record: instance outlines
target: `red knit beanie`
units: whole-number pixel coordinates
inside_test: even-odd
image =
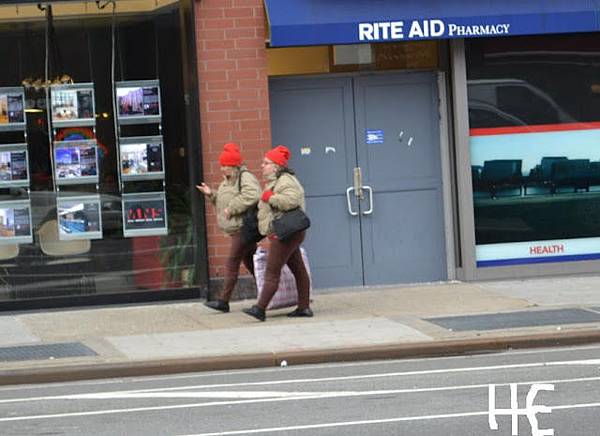
[[[220,154],[219,158],[219,162],[221,166],[232,166],[236,167],[241,165],[242,161],[241,153],[237,144],[233,143],[228,143],[224,145],[224,151]]]
[[[286,167],[291,154],[288,148],[282,145],[279,145],[274,148],[268,151],[264,156],[276,164],[281,166]]]

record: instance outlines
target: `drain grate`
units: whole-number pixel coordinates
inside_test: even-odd
[[[424,320],[432,323],[447,329],[455,331],[482,330],[490,330],[512,328],[584,323],[600,322],[600,313],[597,313],[582,309],[556,309],[554,310],[526,311],[518,312],[478,315],[429,318]]]
[[[0,361],[43,360],[41,359],[58,358],[78,357],[91,356],[96,356],[97,353],[82,343],[76,342],[74,343],[63,343],[19,346],[5,347],[0,347]]]

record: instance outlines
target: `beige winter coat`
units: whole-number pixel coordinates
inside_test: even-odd
[[[283,212],[298,208],[299,206],[304,212],[305,208],[305,197],[303,187],[295,176],[286,172],[282,172],[280,176],[274,180],[266,184],[265,190],[272,190],[273,194],[270,198],[268,202],[260,201],[258,204],[258,210],[259,232],[263,235],[267,236],[273,233],[272,223],[273,219],[281,216]]]
[[[233,234],[240,230],[242,223],[243,213],[248,209],[256,204],[260,198],[261,192],[260,184],[255,176],[244,167],[240,167],[240,169],[235,171],[231,178],[224,180],[219,186],[218,190],[209,197],[211,202],[216,206],[217,220],[218,225],[221,230],[228,234]],[[224,211],[227,207],[231,215],[229,219],[225,217]]]

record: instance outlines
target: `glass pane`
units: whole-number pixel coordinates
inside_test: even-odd
[[[115,102],[118,116],[115,120],[111,71],[111,13],[99,15],[95,2],[90,2],[77,17],[68,16],[79,6],[58,11],[50,26],[48,51],[49,83],[45,78],[45,39],[46,21],[39,18],[0,24],[0,54],[11,67],[0,70],[0,246],[0,300],[133,292],[192,287],[196,285],[194,236],[196,232],[191,204],[189,160],[193,154],[186,138],[180,19],[177,2],[161,9],[156,2],[117,2],[117,8],[136,9],[135,14],[116,14],[115,81],[123,92]],[[3,104],[2,88],[18,87],[24,92],[26,128],[11,127],[9,101]],[[48,111],[46,93],[49,88],[51,105]]]
[[[595,35],[581,34],[577,35],[468,40],[466,44],[471,158],[478,266],[585,260],[600,258],[600,165],[600,42]]]

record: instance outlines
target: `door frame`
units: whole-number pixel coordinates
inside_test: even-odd
[[[437,74],[438,89],[439,137],[441,168],[444,229],[446,253],[446,258],[447,280],[449,281],[457,279],[457,250],[458,246],[456,243],[458,232],[457,225],[455,221],[456,202],[453,195],[455,183],[453,157],[450,139],[451,135],[450,125],[449,121],[450,117],[450,108],[448,104],[448,97],[447,93],[448,81],[447,75],[440,70]]]
[[[455,160],[452,152],[451,141],[453,134],[451,130],[452,125],[449,121],[451,116],[451,109],[448,103],[448,94],[447,90],[449,86],[448,77],[444,71],[435,71],[437,77],[439,128],[439,146],[442,187],[443,227],[447,277],[448,281],[455,280],[459,271],[456,263],[460,256],[457,252],[459,247],[457,243],[460,234],[456,217],[458,212],[455,199],[455,172],[453,171]],[[407,75],[431,72],[431,70],[413,70],[409,71],[399,70],[384,71],[352,72],[308,75],[297,75],[269,77],[269,81],[286,80],[290,79],[299,80],[310,80],[330,78],[342,78],[347,77],[354,78],[362,76]]]

